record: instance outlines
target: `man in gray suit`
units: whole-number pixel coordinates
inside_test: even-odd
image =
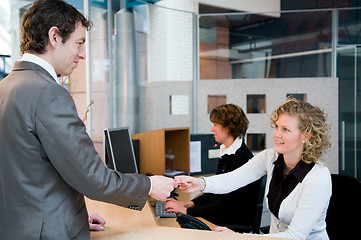
[[[21,28],[22,34],[21,51],[23,55],[21,61],[15,63],[12,72],[0,82],[0,239],[90,239],[88,215],[83,195],[96,200],[107,202],[134,209],[140,209],[145,205],[148,194],[156,199],[165,200],[177,185],[173,179],[160,176],[149,177],[138,174],[123,174],[106,168],[87,133],[84,124],[79,118],[72,98],[67,90],[55,82],[58,74],[67,76],[77,67],[79,60],[86,58],[84,45],[86,32],[92,24],[72,6],[61,0],[36,0],[24,14]]]

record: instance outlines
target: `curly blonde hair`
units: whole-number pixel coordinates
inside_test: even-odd
[[[301,157],[301,160],[307,163],[317,163],[322,160],[321,157],[326,150],[331,146],[330,141],[330,135],[329,137],[330,127],[326,122],[327,118],[327,114],[322,110],[318,107],[316,107],[307,102],[297,100],[293,97],[288,97],[273,113],[271,116],[271,126],[275,126],[276,122],[281,114],[286,114],[290,116],[298,116],[299,122],[299,128],[302,134],[310,133],[311,137],[306,140]]]

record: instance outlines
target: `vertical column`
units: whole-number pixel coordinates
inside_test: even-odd
[[[338,11],[337,9],[333,9],[332,12],[332,60],[331,73],[331,77],[336,78],[337,74],[337,54],[338,36]]]
[[[199,69],[198,64],[199,56],[198,41],[199,43],[198,26],[199,28],[198,19],[198,15],[195,13],[193,13],[193,90],[193,100],[192,104],[193,108],[192,127],[192,133],[196,134],[197,132],[197,101],[198,97],[197,92],[197,84],[199,77]]]
[[[136,69],[135,46],[135,30],[133,13],[126,9],[122,9],[115,14],[115,68],[116,68],[114,105],[115,107],[115,126],[118,127],[129,126],[131,133],[137,132],[139,123],[137,107],[138,101],[138,89],[136,83]]]

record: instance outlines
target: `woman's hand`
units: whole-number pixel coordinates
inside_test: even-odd
[[[170,198],[165,201],[165,206],[164,208],[166,212],[173,212],[177,213],[180,212],[186,214],[187,214],[187,208],[189,207],[193,207],[194,205],[194,203],[192,201],[188,202],[184,202],[178,201],[172,198]]]
[[[203,191],[206,185],[206,183],[204,179],[202,178],[198,178],[187,176],[175,176],[174,179],[178,184],[180,189],[184,192],[187,193],[195,192],[199,191]]]

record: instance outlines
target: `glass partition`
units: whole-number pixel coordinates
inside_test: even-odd
[[[93,22],[93,26],[90,32],[88,41],[90,46],[90,53],[88,57],[90,63],[89,76],[90,91],[89,96],[91,104],[91,134],[94,142],[102,142],[103,138],[103,130],[109,127],[109,115],[110,99],[111,95],[109,91],[110,75],[109,69],[111,58],[109,55],[109,50],[111,47],[109,44],[109,39],[111,36],[108,31],[108,25],[109,23],[108,14],[112,14],[112,11],[108,11],[107,1],[102,2],[100,1],[89,1],[89,19]]]
[[[361,13],[361,9],[342,9],[338,11],[339,18],[338,29],[338,44],[341,45],[361,45],[361,17],[360,19]]]
[[[337,70],[339,78],[339,130],[340,134],[339,141],[339,169],[340,173],[356,177],[361,180],[361,100],[361,47],[353,46],[345,46],[339,48],[337,57],[338,65]]]
[[[257,14],[240,13],[234,14],[201,15],[199,23],[200,33],[200,79],[230,79],[253,78],[278,78],[301,77],[327,77],[331,76],[332,11],[294,11],[281,13],[280,17],[270,17]]]
[[[338,12],[338,29],[337,68],[337,76],[339,79],[339,133],[339,169],[340,173],[356,177],[361,180],[361,92],[361,21],[360,17],[361,13],[361,9],[340,9]]]

